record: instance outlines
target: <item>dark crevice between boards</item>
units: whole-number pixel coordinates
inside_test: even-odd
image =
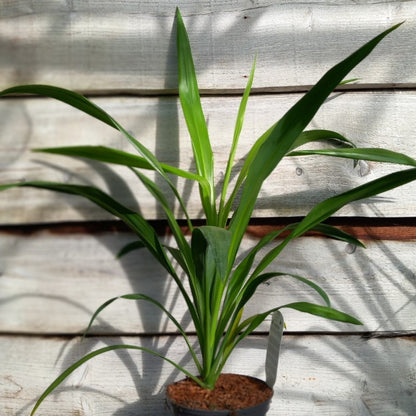
[[[408,241],[416,240],[416,217],[395,218],[335,217],[324,222],[339,228],[364,241],[369,240],[385,240]],[[29,236],[39,233],[48,233],[57,235],[74,234],[125,233],[131,232],[125,224],[116,220],[104,221],[85,221],[50,223],[0,225],[0,234]],[[303,217],[292,217],[290,218],[253,218],[247,229],[247,235],[256,238],[261,238],[269,232],[283,228],[289,224],[300,221]],[[154,220],[150,222],[160,236],[171,234],[166,220]],[[185,220],[178,220],[180,226],[186,234],[188,228]],[[193,222],[196,227],[204,224],[204,220],[194,220]],[[320,236],[317,232],[310,231],[305,236]]]
[[[96,97],[153,97],[178,96],[178,89],[131,89],[125,88],[123,89],[83,90],[78,90],[77,92],[87,97],[92,99]],[[373,84],[369,83],[361,84],[359,82],[342,85],[336,88],[333,92],[369,92],[373,93],[377,92],[412,91],[416,91],[416,83],[403,83]],[[289,94],[307,93],[312,87],[312,85],[299,85],[297,86],[273,86],[252,88],[250,96]],[[200,96],[216,97],[227,96],[241,96],[244,92],[244,88],[205,89],[201,87]],[[9,100],[25,98],[38,99],[44,99],[44,97],[22,94],[11,94],[1,98],[4,100]]]
[[[377,339],[403,338],[409,340],[416,341],[416,330],[401,330],[399,331],[362,331],[358,332],[344,331],[285,331],[283,336],[294,337],[302,337],[306,336],[317,337],[325,336],[334,337],[358,337],[366,340]],[[133,337],[138,338],[147,338],[171,336],[175,336],[182,337],[178,332],[158,332],[141,334],[130,332],[95,332],[88,335],[85,339],[106,338]],[[0,333],[0,337],[20,337],[52,339],[70,339],[82,337],[82,333],[51,333],[33,332],[5,331]],[[268,332],[264,331],[260,331],[249,335],[252,337],[262,337],[268,336]],[[190,331],[186,333],[189,336],[196,336],[195,332]]]

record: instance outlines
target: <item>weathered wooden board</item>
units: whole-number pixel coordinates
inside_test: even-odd
[[[264,0],[231,2],[224,0],[194,2],[187,0],[174,2],[167,0],[157,2],[139,1],[91,1],[5,0],[0,4],[0,89],[16,84],[27,83],[49,83],[86,91],[143,90],[162,90],[176,88],[176,80],[174,12],[177,5],[181,8],[192,43],[201,89],[218,89],[243,88],[255,54],[259,54],[255,87],[310,85],[314,83],[324,71],[380,32],[394,24],[406,20],[404,25],[383,42],[368,60],[352,74],[361,78],[363,83],[392,84],[398,83],[411,84],[416,83],[414,46],[416,35],[416,1],[362,1],[358,2],[329,0],[285,1],[272,2]]]
[[[132,173],[121,167],[107,168],[73,159],[30,152],[31,148],[88,144],[110,146],[135,152],[127,141],[115,130],[61,103],[39,99],[9,99],[0,101],[0,167],[2,183],[33,179],[53,180],[86,184],[94,183],[110,191],[113,195],[136,208],[135,195],[141,210],[147,218],[159,218],[163,217],[153,198],[141,187]],[[362,147],[385,147],[415,157],[416,105],[416,93],[403,92],[351,92],[334,95],[320,110],[310,127],[335,130],[345,135]],[[391,166],[364,162],[354,169],[352,161],[327,158],[298,158],[286,159],[270,177],[262,190],[254,216],[263,217],[304,215],[313,204],[338,192],[373,179],[396,168]],[[193,163],[190,143],[177,100],[173,97],[153,98],[95,98],[96,103],[103,107],[141,140],[161,161],[189,169]],[[20,189],[0,193],[0,220],[2,224],[108,219],[109,215],[89,203],[77,198],[54,194],[50,192]],[[300,98],[300,94],[254,95],[249,102],[238,157],[243,158],[256,139]],[[203,103],[212,139],[217,165],[216,179],[218,183],[226,164],[239,102],[239,97],[204,97]],[[338,212],[343,216],[413,216],[416,208],[416,185],[408,185],[369,201],[358,202]],[[179,181],[178,187],[183,194],[191,217],[201,216],[197,186]],[[177,217],[184,217],[177,208]],[[163,187],[163,182],[157,178],[157,183]]]
[[[388,416],[408,416],[413,414],[416,403],[416,351],[414,338],[373,339],[366,340],[356,336],[285,336],[283,340],[275,393],[269,416],[309,414],[351,416],[373,415]],[[155,357],[135,351],[111,353],[96,358],[79,368],[58,391],[45,400],[38,412],[40,416],[54,416],[58,414],[85,416],[169,415],[164,405],[164,385],[182,377],[179,372]],[[148,338],[116,338],[88,339],[82,343],[77,339],[17,337],[0,337],[0,361],[2,370],[0,376],[0,408],[4,416],[26,416],[38,397],[60,371],[88,351],[111,344],[124,343],[154,348],[192,370],[189,356],[184,353],[185,349],[183,343],[174,337]],[[242,343],[232,357],[225,371],[243,373],[264,378],[264,365],[266,338],[252,337]]]
[[[337,130],[363,147],[386,147],[415,157],[416,105],[415,43],[416,35],[416,1],[345,0],[241,1],[124,1],[5,0],[0,2],[0,89],[19,83],[50,83],[102,96],[94,99],[148,146],[163,161],[187,169],[192,166],[191,148],[176,96],[168,96],[177,88],[174,11],[179,4],[189,32],[200,86],[207,95],[202,99],[217,160],[216,182],[221,180],[240,98],[231,94],[244,88],[254,56],[258,55],[254,89],[258,94],[250,98],[238,158],[242,158],[258,136],[281,116],[327,69],[390,25],[406,20],[405,24],[386,38],[349,76],[360,78],[360,85],[346,86],[355,90],[336,94],[325,104],[309,127]],[[116,252],[135,236],[123,230],[86,232],[86,225],[73,230],[73,221],[106,220],[109,216],[82,200],[46,192],[21,189],[0,193],[0,224],[13,226],[0,228],[0,415],[27,416],[36,399],[60,371],[89,350],[121,342],[154,348],[193,370],[182,341],[172,334],[177,329],[149,304],[124,301],[115,302],[99,318],[91,332],[107,336],[80,341],[75,335],[84,330],[93,311],[109,297],[135,292],[148,294],[162,301],[191,333],[192,327],[175,285],[147,253],[138,251],[116,261]],[[286,248],[273,270],[287,271],[308,277],[325,288],[335,307],[358,317],[366,324],[362,327],[338,324],[289,310],[283,310],[289,334],[284,337],[276,391],[270,415],[410,416],[416,407],[416,360],[415,337],[361,339],[359,332],[394,335],[401,331],[416,330],[415,229],[410,219],[399,228],[368,227],[364,222],[352,229],[367,243],[367,251],[314,236],[303,237]],[[46,99],[14,98],[0,101],[0,183],[33,179],[96,184],[152,219],[163,217],[160,209],[124,168],[109,168],[70,159],[30,153],[30,148],[80,144],[103,145],[133,151],[120,134],[64,105]],[[38,415],[168,415],[163,403],[164,385],[182,376],[156,357],[133,352],[105,355],[80,368],[61,390],[46,400]],[[354,169],[350,160],[294,158],[286,160],[265,186],[254,215],[258,217],[291,217],[305,214],[307,208],[322,199],[391,171],[393,167],[362,163]],[[377,198],[352,205],[336,214],[347,217],[415,217],[416,185],[409,185]],[[296,300],[320,301],[316,294],[288,278],[278,278],[261,287],[245,313],[254,313]],[[226,370],[262,377],[267,338],[259,335],[268,329],[268,321],[236,351]],[[177,181],[193,219],[201,216],[196,186]],[[242,248],[247,251],[268,228],[251,227]],[[28,224],[65,222],[69,225],[31,228]]]
[[[186,308],[173,282],[144,250],[132,253],[118,261],[114,257],[121,247],[134,238],[130,233],[54,234],[46,230],[29,235],[0,233],[0,332],[13,333],[36,333],[43,334],[80,333],[85,329],[93,312],[109,298],[130,293],[144,293],[161,301],[188,330],[192,330]],[[270,270],[288,272],[310,278],[326,290],[334,307],[356,316],[364,322],[364,326],[341,324],[286,309],[283,310],[289,331],[327,331],[342,332],[415,330],[416,320],[415,241],[414,228],[410,228],[405,242],[392,239],[371,242],[364,240],[368,248],[355,250],[347,244],[312,236],[299,239],[285,249],[279,260],[270,266]],[[176,327],[166,320],[166,316],[152,305],[142,302],[120,300],[102,312],[93,329],[95,333],[113,334],[122,333],[126,334],[161,333],[176,331]],[[322,303],[321,299],[308,287],[288,277],[279,277],[260,287],[256,295],[246,307],[246,314],[259,313],[280,305],[303,300]],[[248,235],[241,251],[246,251],[258,240]],[[367,237],[373,233],[370,228],[362,230]],[[266,332],[269,326],[267,322],[258,329]]]

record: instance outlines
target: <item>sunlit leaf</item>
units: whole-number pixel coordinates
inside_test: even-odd
[[[327,97],[352,69],[366,57],[384,37],[400,25],[395,25],[374,38],[327,72],[310,91],[299,100],[280,120],[273,128],[257,152],[249,168],[238,207],[231,221],[229,229],[233,232],[232,253],[237,251],[254,207],[260,190],[264,181],[290,149],[295,141],[309,123]]]
[[[199,90],[188,36],[179,8],[176,9],[177,31],[178,76],[179,92],[180,100],[184,117],[187,125],[190,136],[196,165],[198,174],[206,179],[210,186],[208,193],[206,189],[200,188],[202,203],[205,212],[207,216],[208,224],[216,225],[216,216],[214,186],[214,167],[213,154],[206,124],[200,100]]]
[[[307,150],[302,150],[291,152],[290,156],[300,156],[319,155],[346,158],[357,160],[362,160],[398,164],[416,167],[416,160],[404,154],[385,149],[375,148],[353,148],[347,149],[343,148],[341,149],[329,149]]]
[[[143,157],[119,150],[102,146],[71,146],[67,147],[41,148],[32,150],[35,152],[39,152],[63,155],[75,157],[80,157],[107,163],[117,164],[130,167],[134,167],[149,170],[154,170],[153,166]],[[191,172],[182,170],[173,166],[162,163],[159,164],[166,173],[170,173],[183,178],[194,180],[206,185],[205,179],[198,175]]]
[[[99,349],[87,354],[64,371],[50,384],[37,401],[29,416],[33,416],[40,405],[50,393],[64,381],[69,375],[86,362],[95,357],[110,351],[125,349],[130,350],[138,350],[152,354],[166,361],[178,369],[202,387],[205,388],[205,386],[201,380],[190,373],[187,370],[168,358],[150,349],[138,346],[126,344],[114,345]]]

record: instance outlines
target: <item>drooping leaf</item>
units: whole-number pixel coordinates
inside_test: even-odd
[[[52,382],[42,394],[35,404],[29,416],[33,416],[40,405],[53,390],[57,387],[71,374],[84,363],[97,356],[105,353],[111,351],[124,349],[131,350],[138,350],[146,352],[156,356],[166,361],[178,369],[202,387],[205,388],[205,386],[201,380],[190,373],[185,369],[173,361],[162,355],[152,350],[138,346],[126,344],[114,345],[99,349],[87,354],[64,371]]]
[[[134,167],[149,170],[154,170],[153,166],[143,157],[116,149],[103,146],[70,146],[66,147],[40,148],[32,150],[38,152],[63,155],[75,157],[80,157],[107,163],[117,164],[130,167]],[[197,174],[180,169],[173,166],[162,163],[159,164],[165,172],[173,174],[177,176],[196,181],[207,185],[205,179]]]
[[[105,123],[114,128],[118,129],[117,124],[112,117],[108,115],[105,111],[82,95],[70,90],[49,85],[21,85],[6,89],[0,92],[0,96],[11,94],[33,94],[53,98],[72,106],[97,119]]]
[[[131,242],[122,247],[122,248],[117,254],[116,258],[120,258],[131,252],[141,248],[145,247],[144,243],[141,241],[135,241]]]
[[[356,147],[354,143],[346,138],[342,135],[334,131],[328,130],[309,130],[301,133],[294,142],[289,150],[288,156],[294,156],[297,154],[293,150],[306,144],[319,141],[330,142],[334,142],[334,144],[345,146],[349,148],[352,147],[352,148]]]
[[[255,293],[259,285],[264,283],[275,277],[279,277],[288,276],[301,282],[307,285],[313,289],[323,299],[327,306],[330,306],[330,302],[329,298],[327,294],[321,287],[310,280],[304,277],[290,273],[284,272],[268,272],[254,277],[249,279],[241,291],[240,297],[240,301],[239,305],[236,309],[240,309],[245,306]]]
[[[31,187],[55,191],[79,196],[89,200],[103,209],[119,218],[137,234],[143,243],[169,273],[174,272],[172,267],[166,256],[165,251],[160,243],[156,232],[152,226],[138,213],[126,207],[101,190],[92,186],[76,185],[42,181],[30,181],[12,184],[0,185],[0,191],[13,187]]]
[[[320,223],[310,230],[319,232],[330,238],[345,242],[357,246],[365,248],[365,245],[359,240],[350,234],[336,227],[332,226],[328,224],[324,224]]]
[[[165,212],[168,223],[175,238],[177,244],[182,253],[185,262],[187,266],[185,270],[188,274],[192,274],[193,267],[191,257],[191,252],[190,247],[183,234],[173,212],[170,207],[165,195],[156,183],[136,169],[132,168],[132,170],[151,194],[161,206]],[[184,206],[183,209],[188,219],[189,217]]]
[[[357,187],[323,201],[315,206],[298,225],[289,237],[291,239],[301,235],[313,227],[319,224],[344,206],[351,202],[374,196],[416,180],[416,168],[412,168],[387,175]]]
[[[351,148],[349,149],[343,148],[341,149],[328,149],[306,150],[302,150],[291,152],[291,156],[319,155],[346,158],[357,160],[362,160],[398,164],[416,167],[416,160],[404,154],[380,148]]]
[[[56,99],[74,107],[120,131],[125,137],[142,156],[151,167],[164,179],[171,189],[183,209],[184,204],[180,195],[175,186],[166,173],[160,163],[150,150],[136,139],[123,127],[105,111],[82,95],[72,91],[63,88],[46,85],[23,85],[9,88],[0,92],[0,96],[15,93],[22,93],[35,94]],[[207,181],[200,181],[200,188],[207,192]],[[187,218],[190,226],[189,217]]]
[[[115,301],[119,299],[122,299],[138,301],[142,300],[150,303],[154,305],[165,313],[169,319],[176,327],[184,339],[195,363],[197,367],[199,372],[201,372],[201,367],[199,361],[196,356],[195,352],[191,345],[187,335],[185,331],[180,324],[170,312],[159,302],[155,299],[144,294],[128,294],[109,299],[97,308],[90,320],[90,321],[83,335],[83,339],[87,335],[91,328],[95,320],[102,311]]]
[[[316,227],[344,206],[352,202],[374,196],[416,180],[416,168],[414,168],[393,173],[377,179],[330,198],[319,203],[307,214],[301,222],[299,222],[290,235],[284,239],[281,243],[266,254],[259,263],[254,273],[259,274],[279,255],[287,244],[292,240],[302,235],[306,232]]]
[[[314,304],[307,302],[297,302],[281,306],[279,309],[288,308],[297,310],[301,312],[307,313],[321,317],[326,319],[348,323],[356,325],[363,325],[363,323],[354,317],[350,315],[330,307],[321,305]]]

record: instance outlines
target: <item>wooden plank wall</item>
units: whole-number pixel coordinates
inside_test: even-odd
[[[383,146],[415,156],[416,115],[416,1],[331,0],[257,1],[124,1],[5,0],[0,3],[0,89],[20,83],[47,83],[72,88],[89,95],[146,144],[163,161],[186,168],[193,166],[188,139],[175,92],[176,82],[174,11],[178,2],[191,39],[199,81],[204,92],[203,103],[217,159],[217,175],[220,180],[241,94],[255,54],[258,62],[253,95],[249,102],[239,157],[243,156],[257,137],[287,110],[327,69],[376,34],[395,23],[407,21],[350,74],[361,82],[343,88],[328,100],[310,126],[338,130],[361,146]],[[112,296],[142,291],[163,301],[192,333],[185,307],[171,281],[146,253],[135,253],[116,261],[117,250],[135,237],[112,218],[82,200],[40,191],[22,189],[0,194],[0,415],[27,415],[36,398],[64,367],[95,347],[123,342],[155,348],[184,365],[190,362],[183,345],[163,316],[149,306],[121,301],[104,313],[88,339],[82,343],[79,336],[96,307]],[[285,310],[286,327],[275,395],[269,415],[415,415],[416,401],[416,228],[415,223],[416,185],[410,185],[342,210],[332,222],[364,239],[366,250],[308,235],[289,246],[277,269],[309,276],[328,291],[334,306],[355,315],[365,322],[363,328],[343,325]],[[98,184],[154,220],[163,237],[166,228],[153,201],[124,170],[73,160],[30,153],[31,148],[75,144],[101,144],[132,150],[118,133],[57,102],[33,97],[14,97],[0,100],[0,161],[1,183],[32,178]],[[153,357],[136,353],[111,353],[81,367],[58,392],[46,400],[39,415],[167,415],[163,402],[163,385],[180,377],[179,373]],[[363,183],[390,171],[392,167],[363,163],[354,168],[352,163],[333,160],[291,158],[269,179],[262,193],[243,249],[248,249],[268,230],[281,226],[304,214],[313,203],[355,184]],[[238,348],[226,370],[263,377],[267,324]],[[261,288],[248,310],[254,312],[295,299],[314,300],[313,292],[283,277]],[[196,191],[187,183],[179,183],[194,219],[200,216]]]

